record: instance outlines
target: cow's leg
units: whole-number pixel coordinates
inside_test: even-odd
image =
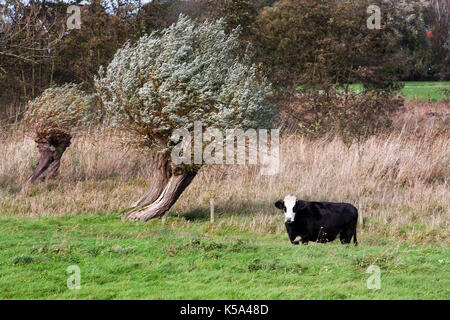
[[[340,240],[342,244],[349,244],[351,240],[352,235],[350,235],[350,238],[347,234],[347,232],[343,231],[341,231],[340,236]]]
[[[356,225],[352,224],[351,224],[342,229],[340,233],[340,240],[342,244],[349,244],[356,231]]]

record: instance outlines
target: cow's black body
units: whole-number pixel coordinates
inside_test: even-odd
[[[300,239],[298,237],[300,236],[302,244],[306,244],[310,241],[315,241],[323,243],[335,240],[339,233],[341,243],[346,244],[351,242],[352,236],[356,246],[357,244],[356,229],[357,225],[358,213],[357,209],[353,205],[346,203],[316,202],[309,202],[298,200],[294,208],[295,216],[294,221],[285,223],[290,240],[293,244],[298,244]]]

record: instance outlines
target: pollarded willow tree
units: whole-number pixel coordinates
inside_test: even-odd
[[[28,179],[28,182],[42,181],[57,175],[59,170],[61,157],[66,149],[70,146],[73,132],[76,127],[86,123],[89,118],[93,115],[93,107],[95,99],[95,95],[88,95],[81,90],[78,85],[72,84],[66,84],[60,87],[53,87],[45,90],[42,95],[28,103],[24,117],[24,122],[27,134],[35,140],[40,154],[40,158],[39,162]]]
[[[136,44],[128,43],[118,51],[106,71],[100,69],[100,76],[96,80],[96,85],[112,123],[124,133],[123,138],[136,147],[152,150],[154,155],[152,158],[154,169],[147,192],[132,206],[135,207],[124,215],[130,220],[146,220],[163,216],[176,201],[196,175],[202,165],[175,164],[171,158],[171,152],[178,141],[172,141],[174,130],[183,128],[193,132],[194,122],[199,121],[204,128],[228,129],[271,128],[276,112],[276,107],[268,101],[271,91],[270,84],[264,79],[258,76],[257,68],[249,62],[249,55],[237,56],[239,30],[235,30],[228,34],[224,31],[226,26],[225,20],[206,21],[199,25],[187,17],[181,15],[176,23],[160,32],[155,32],[139,39]]]

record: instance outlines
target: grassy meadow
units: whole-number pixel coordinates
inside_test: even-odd
[[[121,215],[145,190],[149,183],[149,155],[121,146],[108,128],[94,128],[76,136],[64,155],[58,178],[44,183],[24,186],[24,182],[37,163],[38,155],[34,142],[25,136],[19,123],[0,130],[0,299],[58,298],[65,299],[124,299],[129,298],[184,299],[450,299],[450,239],[449,235],[450,209],[449,185],[450,163],[449,104],[445,101],[437,102],[413,100],[407,102],[404,110],[395,117],[392,132],[373,137],[358,146],[347,147],[338,139],[310,139],[294,136],[281,138],[280,173],[275,176],[260,176],[258,166],[205,166],[170,211],[166,219],[143,223],[121,222]],[[342,246],[339,242],[292,247],[284,230],[283,215],[273,206],[273,202],[290,192],[305,200],[343,201],[355,204],[361,215],[358,227],[359,246]],[[67,289],[67,266],[78,265],[81,271],[81,290]],[[365,272],[371,264],[381,269],[381,290],[369,290],[365,284],[371,274]],[[209,222],[209,200],[215,199],[215,223]]]
[[[444,99],[449,99],[450,81],[433,82],[435,81],[418,81],[414,82],[402,82],[403,86],[404,85],[399,94],[406,99],[412,101],[414,100],[423,102],[427,101],[436,102],[441,101]],[[352,84],[350,88],[358,92],[362,90],[362,84]]]
[[[404,87],[401,91],[401,95],[409,100],[432,101],[440,101],[445,98],[449,99],[448,94],[450,87],[450,82],[428,82],[405,82]]]
[[[0,218],[0,298],[5,299],[249,299],[448,299],[450,295],[450,282],[448,277],[450,254],[447,248],[439,247],[405,246],[390,242],[367,245],[367,234],[360,235],[361,246],[345,246],[335,243],[324,245],[313,243],[307,246],[292,246],[285,235],[280,233],[259,233],[242,230],[235,226],[217,226],[201,219],[186,220],[172,215],[163,223],[159,220],[142,223],[123,223],[116,214],[70,215],[56,217],[24,218]],[[68,277],[67,266],[78,265],[81,273],[81,290],[68,290],[66,284]],[[369,265],[377,265],[380,269],[381,289],[369,290],[365,284],[371,275],[366,272]]]

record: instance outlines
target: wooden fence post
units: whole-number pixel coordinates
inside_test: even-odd
[[[210,199],[210,222],[213,223],[214,223],[214,199]]]

